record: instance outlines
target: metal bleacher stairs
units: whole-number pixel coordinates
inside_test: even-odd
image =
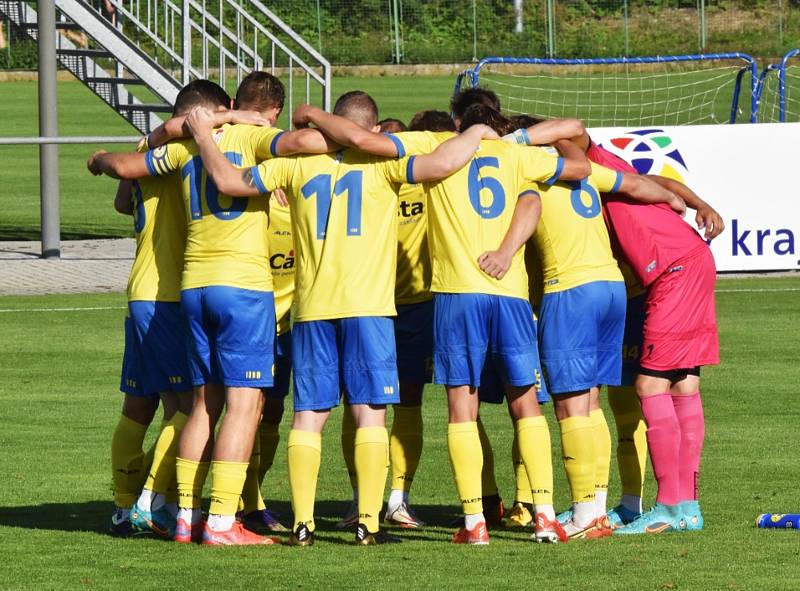
[[[230,92],[249,71],[267,70],[280,77],[287,87],[287,109],[291,110],[296,102],[313,102],[328,109],[330,105],[330,63],[258,0],[116,0],[88,2],[81,0],[55,0],[57,37],[56,48],[58,62],[140,132],[147,133],[161,123],[163,114],[168,113],[180,88],[192,79],[207,78],[217,81]],[[37,40],[37,3],[15,0],[0,0],[0,16],[8,20],[17,33]]]

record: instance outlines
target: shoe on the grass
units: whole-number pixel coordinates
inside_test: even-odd
[[[682,506],[680,504],[672,505],[665,505],[658,502],[653,508],[641,515],[632,522],[613,531],[614,535],[660,534],[675,531],[686,530],[686,522],[683,516]]]
[[[300,523],[291,535],[286,543],[290,546],[301,547],[312,546],[314,543],[314,532],[309,529],[306,523]]]
[[[584,539],[590,540],[602,538],[611,536],[613,532],[606,514],[595,520],[595,528],[586,532]]]
[[[122,517],[122,514],[118,511],[116,511],[112,514],[109,532],[112,536],[124,538],[139,535],[141,532],[133,527],[128,517]]]
[[[244,527],[252,532],[260,534],[265,534],[269,532],[276,533],[281,533],[291,531],[283,525],[282,525],[275,514],[265,508],[265,509],[253,511],[242,515],[241,520]]]
[[[471,530],[463,526],[454,533],[451,542],[455,544],[486,545],[489,545],[489,535],[485,521],[477,524]]]
[[[406,502],[402,502],[397,508],[390,512],[388,507],[383,520],[388,524],[410,529],[422,527],[426,524],[420,520]]]
[[[362,546],[388,544],[402,542],[401,538],[380,530],[376,532],[369,532],[365,524],[359,523],[357,527],[354,543],[356,545],[364,545]]]
[[[357,502],[353,501],[350,506],[346,514],[336,523],[335,527],[342,530],[347,529],[355,528],[358,523],[358,507]]]
[[[562,543],[567,542],[569,538],[563,527],[556,519],[552,520],[548,519],[544,513],[537,513],[535,517],[534,532],[531,538],[538,543]]]
[[[275,545],[280,544],[280,540],[276,538],[262,536],[249,531],[244,528],[241,522],[235,520],[230,529],[223,531],[212,531],[206,523],[203,529],[201,544],[205,545],[224,546],[253,545]]]
[[[176,517],[164,506],[154,511],[145,511],[140,508],[138,504],[134,504],[130,514],[130,521],[132,526],[137,530],[141,532],[151,532],[160,538],[170,540],[174,539],[176,531]]]
[[[563,524],[563,529],[570,540],[577,539],[592,539],[598,537],[605,537],[612,534],[609,527],[607,533],[603,533],[598,535],[589,536],[598,529],[598,519],[592,519],[589,523],[584,525],[576,523],[573,516],[567,522]]]
[[[700,509],[699,502],[694,500],[680,502],[686,531],[698,531],[703,529],[704,525],[704,520]]]
[[[573,510],[570,506],[570,508],[562,512],[557,514],[556,518],[559,523],[563,526],[567,523],[572,520],[573,516]]]
[[[483,511],[487,526],[494,528],[503,526],[503,520],[505,516],[505,510],[503,502],[499,495],[490,495],[482,498]]]
[[[619,505],[608,511],[607,516],[611,530],[615,530],[632,522],[642,514],[640,513],[629,509],[622,505]]]
[[[507,516],[505,524],[507,528],[525,528],[534,523],[533,510],[533,506],[527,503],[515,502]]]
[[[192,525],[181,518],[176,519],[175,531],[173,539],[175,542],[184,544],[199,543],[202,541],[202,537],[204,526],[203,522],[199,521]]]

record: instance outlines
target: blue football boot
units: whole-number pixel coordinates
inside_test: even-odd
[[[683,516],[683,511],[680,504],[672,505],[666,505],[657,503],[653,508],[642,514],[632,522],[624,526],[613,531],[613,535],[657,534],[675,531],[686,530],[686,523]]]

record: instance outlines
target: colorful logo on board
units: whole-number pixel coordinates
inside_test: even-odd
[[[603,143],[602,146],[631,164],[641,174],[655,174],[680,181],[685,182],[688,168],[673,139],[661,129],[648,129],[632,131]]]

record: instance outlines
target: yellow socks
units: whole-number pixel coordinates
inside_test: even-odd
[[[548,425],[544,416],[538,416],[520,419],[515,423],[516,438],[518,442],[519,450],[530,484],[532,501],[538,512],[540,507],[553,505],[553,474],[550,437]]]
[[[617,457],[623,495],[642,498],[648,451],[646,435],[647,428],[643,418],[640,402],[633,387],[609,387],[609,401],[616,423],[618,436]]]
[[[357,491],[357,482],[355,462],[355,438],[356,428],[354,419],[349,405],[343,405],[344,414],[342,420],[341,445],[342,451],[352,490]]]
[[[512,461],[514,465],[515,475],[516,489],[514,501],[527,504],[533,504],[532,489],[524,463],[520,454],[517,428],[515,428],[514,436],[512,446]]]
[[[211,462],[210,470],[211,480],[211,501],[209,511],[210,515],[234,516],[237,510],[246,476],[248,462],[215,461]]]
[[[590,410],[590,417],[593,428],[596,459],[595,468],[595,485],[597,513],[598,517],[605,514],[607,510],[606,502],[609,482],[609,476],[611,457],[611,437],[607,422],[602,409]]]
[[[451,464],[458,493],[465,515],[483,513],[482,495],[487,493],[481,489],[481,471],[483,464],[483,454],[481,446],[478,423],[474,422],[450,423],[448,427],[448,447]]]
[[[258,480],[262,485],[266,474],[272,467],[280,439],[278,424],[261,422],[258,433],[260,452],[260,461],[258,469]]]
[[[483,462],[481,474],[481,483],[482,497],[499,496],[499,492],[495,477],[495,466],[492,446],[479,415],[476,423],[478,432],[481,450],[482,450]]]
[[[294,521],[293,531],[301,524],[305,524],[311,532],[315,531],[314,516],[314,505],[317,480],[321,458],[321,434],[313,432],[292,429],[289,433],[287,454],[288,458],[288,472]]]
[[[115,506],[122,508],[130,508],[139,496],[141,485],[147,473],[147,468],[144,464],[145,453],[142,448],[143,443],[148,426],[139,423],[125,416],[121,415],[112,437],[111,453],[112,457],[112,472]]]
[[[201,505],[202,491],[209,469],[209,462],[199,462],[176,457],[176,475],[178,491],[178,503],[180,508],[185,509],[200,509]]]
[[[586,503],[595,501],[595,473],[596,457],[594,441],[594,429],[590,417],[574,416],[560,421],[563,459],[574,503]]]
[[[410,406],[393,405],[393,419],[389,446],[390,460],[392,472],[391,489],[409,491],[419,464],[422,450],[423,434],[422,406]]]
[[[260,450],[260,438],[258,433],[255,438],[250,460],[247,467],[245,480],[242,488],[240,508],[247,514],[256,511],[263,510],[266,506],[261,495],[259,475],[260,465],[262,458]]]
[[[154,452],[153,459],[144,488],[155,493],[163,494],[168,497],[167,502],[177,500],[175,482],[176,466],[175,468],[177,449],[180,435],[189,417],[181,412],[176,412],[163,428],[153,448]]]
[[[355,438],[355,448],[354,452],[358,486],[358,501],[359,523],[366,525],[369,532],[374,533],[379,530],[379,515],[383,500],[383,496],[388,468],[389,439],[385,427],[364,427],[356,429]]]

